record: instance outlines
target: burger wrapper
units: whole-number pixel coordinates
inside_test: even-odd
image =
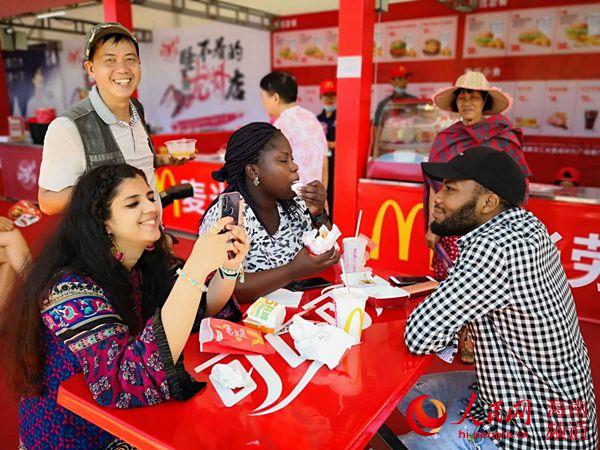
[[[318,230],[312,230],[305,232],[302,238],[302,242],[312,254],[319,255],[329,251],[333,248],[337,240],[342,234],[336,225],[333,225],[331,230],[328,230],[326,226],[322,225]]]

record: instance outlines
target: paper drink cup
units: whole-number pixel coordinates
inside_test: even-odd
[[[360,342],[365,312],[365,307],[368,296],[362,290],[355,288],[350,288],[350,294],[345,287],[332,290],[332,295],[334,302],[336,314],[336,325],[354,338],[356,342]]]
[[[176,140],[170,140],[165,142],[166,147],[167,145],[168,152],[176,158],[185,158],[194,156],[195,152],[196,139],[178,139]]]
[[[343,260],[345,271],[348,273],[361,272],[365,266],[365,256],[367,241],[365,238],[361,237],[356,238],[354,237],[343,238],[343,247],[344,251],[343,256]]]

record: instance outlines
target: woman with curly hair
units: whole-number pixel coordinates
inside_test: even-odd
[[[94,398],[101,405],[120,408],[139,407],[174,399],[188,399],[202,387],[184,370],[182,352],[197,315],[214,314],[226,308],[225,317],[239,319],[240,314],[231,298],[235,281],[222,275],[222,271],[238,267],[248,251],[247,237],[242,228],[232,226],[230,217],[221,219],[208,232],[197,240],[188,260],[178,270],[175,278],[173,270],[182,263],[169,254],[159,222],[159,208],[143,172],[131,166],[123,164],[96,168],[82,177],[75,188],[69,205],[58,229],[32,265],[22,284],[15,289],[4,310],[0,321],[2,365],[9,387],[20,396],[19,419],[22,448],[78,448],[93,449],[114,448],[115,437],[57,405],[57,392],[60,382],[82,371]],[[221,273],[207,280],[215,269]]]

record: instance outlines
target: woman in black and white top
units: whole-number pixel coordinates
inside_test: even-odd
[[[241,302],[250,301],[284,286],[294,280],[316,274],[333,265],[339,260],[339,252],[332,250],[322,255],[313,256],[303,247],[302,238],[304,232],[324,224],[330,227],[328,216],[324,208],[327,193],[320,181],[314,181],[300,188],[298,199],[291,187],[298,179],[298,167],[293,160],[290,144],[280,131],[268,123],[253,122],[237,130],[228,141],[224,167],[213,173],[213,179],[228,183],[225,192],[238,191],[244,200],[243,214],[244,226],[250,242],[250,250],[245,260],[243,269],[246,273],[244,283],[238,282],[235,290],[236,298]],[[218,219],[220,214],[216,199],[203,218],[199,232],[202,236]]]

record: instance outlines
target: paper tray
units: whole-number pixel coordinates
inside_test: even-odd
[[[433,292],[438,287],[439,283],[436,281],[427,281],[429,282],[420,283],[410,286],[402,287],[403,290],[409,294],[405,296],[390,298],[379,299],[371,297],[370,296],[366,303],[373,307],[379,308],[396,307],[406,305],[409,300],[420,297],[426,296]]]
[[[370,297],[368,298],[367,303],[370,307],[379,308],[398,307],[406,305],[410,298],[405,296],[404,297],[388,298],[381,299]]]

